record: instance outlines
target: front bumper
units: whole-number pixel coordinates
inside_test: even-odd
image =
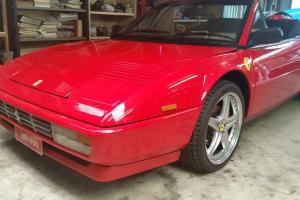
[[[0,100],[7,102],[17,108],[39,117],[44,120],[48,121],[83,134],[91,140],[92,153],[89,157],[55,143],[52,138],[37,133],[33,133],[43,141],[44,145],[44,154],[72,169],[94,180],[103,182],[115,180],[153,168],[174,162],[179,159],[181,149],[185,147],[189,140],[193,131],[200,108],[194,108],[173,114],[122,126],[109,128],[102,128],[78,121],[41,108],[0,91]],[[10,130],[14,131],[14,127],[22,127],[19,123],[5,116],[0,114],[0,123]]]

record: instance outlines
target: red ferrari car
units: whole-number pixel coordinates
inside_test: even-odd
[[[129,25],[110,40],[102,41],[88,41],[59,45],[25,55],[0,68],[0,117],[2,125],[13,131],[16,139],[41,155],[46,155],[66,166],[94,180],[103,182],[114,180],[178,161],[189,168],[206,173],[218,170],[225,166],[231,158],[239,142],[244,123],[269,110],[300,92],[300,38],[295,30],[300,22],[291,20],[288,27],[283,21],[269,22],[265,20],[258,0],[199,0],[197,1],[174,1],[157,6],[142,17]]]

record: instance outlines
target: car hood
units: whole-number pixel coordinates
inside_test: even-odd
[[[33,89],[75,102],[80,102],[100,108],[106,112],[109,112],[122,102],[150,85],[154,82],[162,79],[169,74],[177,71],[196,60],[234,50],[232,48],[200,46],[166,44],[132,41],[112,40],[94,42],[90,41],[59,45],[32,53],[19,58],[7,65],[7,78],[11,81]]]

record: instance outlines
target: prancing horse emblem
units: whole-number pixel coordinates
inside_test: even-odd
[[[31,84],[35,87],[36,87],[43,82],[43,80],[39,80],[37,81],[33,84]]]
[[[244,63],[245,64],[243,64],[247,71],[251,71],[252,65],[252,60],[248,57],[246,57],[243,59]]]

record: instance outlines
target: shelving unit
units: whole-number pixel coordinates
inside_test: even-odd
[[[128,4],[130,4],[133,11],[132,13],[120,12],[111,12],[95,11],[91,10],[92,4],[93,4],[95,0],[90,0],[90,7],[89,14],[90,18],[89,23],[90,21],[89,27],[90,31],[90,35],[89,39],[94,40],[102,40],[109,39],[111,35],[92,35],[93,31],[91,31],[91,30],[96,28],[91,27],[97,27],[99,26],[104,27],[108,27],[109,30],[111,30],[113,25],[120,25],[122,26],[127,24],[136,18],[137,14],[137,0],[112,0],[108,3],[113,3],[114,5],[117,1],[119,3],[121,2],[125,6]]]
[[[117,4],[121,2],[125,6],[130,3],[133,13],[119,12],[114,12],[92,11],[91,8],[92,4],[97,0],[80,0],[84,3],[81,9],[56,8],[33,7],[33,0],[9,0],[8,3],[9,10],[8,11],[9,24],[14,24],[11,26],[9,26],[10,44],[13,51],[14,58],[37,49],[49,46],[50,45],[60,43],[77,41],[86,40],[106,40],[110,38],[110,35],[97,35],[92,36],[91,33],[92,26],[95,27],[100,27],[98,26],[107,27],[110,31],[113,25],[125,25],[136,18],[137,14],[137,0],[103,0],[107,3]],[[42,13],[46,15],[54,13],[78,13],[80,19],[83,25],[82,30],[83,32],[82,37],[66,38],[21,38],[19,32],[18,21],[19,15],[25,15],[27,12],[29,16],[33,13]]]
[[[9,15],[10,23],[15,25],[11,26],[9,31],[12,36],[11,44],[13,45],[14,58],[24,54],[36,49],[46,47],[52,44],[56,44],[58,43],[76,41],[85,40],[89,39],[89,0],[82,0],[83,4],[82,9],[58,8],[42,8],[33,6],[33,0],[13,0],[9,2]],[[31,16],[32,13],[42,15],[48,15],[56,13],[78,13],[80,21],[82,19],[82,37],[62,38],[21,38],[19,33],[18,20],[19,16],[22,15]]]

